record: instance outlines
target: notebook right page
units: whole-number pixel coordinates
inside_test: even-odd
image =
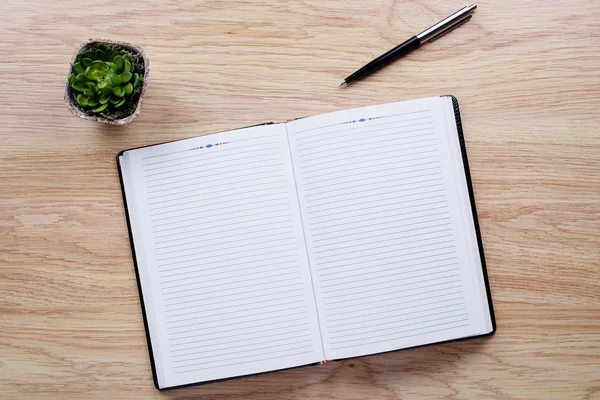
[[[370,354],[482,334],[492,330],[478,254],[471,212],[460,155],[451,103],[448,98],[435,97],[426,99],[341,111],[298,120],[287,124],[295,173],[326,358],[337,359]]]

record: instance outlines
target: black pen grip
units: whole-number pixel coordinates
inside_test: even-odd
[[[344,82],[349,83],[388,64],[396,59],[405,55],[420,46],[420,42],[416,35],[404,42],[392,49],[373,60],[346,78]]]

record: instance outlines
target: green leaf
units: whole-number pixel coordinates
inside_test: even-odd
[[[130,72],[131,70],[131,65],[130,61],[126,60],[124,60],[124,64],[123,69],[124,72]]]
[[[102,88],[102,95],[111,97],[110,96],[113,94],[113,88],[110,86],[105,86],[107,87]]]
[[[92,68],[101,71],[106,71],[110,68],[109,67],[105,62],[100,60],[97,60],[93,62],[91,66]]]
[[[85,74],[83,73],[79,73],[81,74],[76,75],[76,81],[85,82],[86,80]]]
[[[77,101],[79,105],[84,107],[88,105],[87,104],[88,98],[83,95],[84,94],[79,94],[77,97]]]
[[[113,86],[117,86],[121,84],[121,80],[119,75],[115,72],[111,70],[109,74]]]
[[[90,98],[92,97],[88,98],[87,103],[88,106],[94,106],[98,105],[99,102],[98,101],[96,98]]]
[[[125,72],[121,74],[120,73],[120,77],[121,83],[125,83],[129,82],[132,76],[131,72]]]
[[[90,81],[86,82],[86,85],[89,87],[87,88],[94,89],[96,88],[96,84],[93,82],[88,82]]]
[[[132,93],[133,89],[133,87],[131,83],[129,83],[124,87],[125,93],[126,95],[130,95]]]
[[[115,96],[119,97],[123,97],[125,95],[125,91],[123,87],[119,86],[115,86],[114,88],[113,86],[113,91]]]
[[[84,72],[84,69],[80,62],[76,62],[73,66],[73,70],[76,74],[80,74]]]
[[[90,66],[86,68],[85,75],[86,78],[91,80],[95,80],[95,78],[94,74],[96,71],[96,69],[94,69]]]
[[[121,99],[117,97],[111,97],[110,99],[110,103],[112,104],[116,104],[122,100],[123,99]]]
[[[84,92],[87,88],[80,82],[76,81],[70,85],[75,90],[80,92]]]
[[[125,103],[126,99],[124,98],[122,99],[116,104],[115,103],[115,108],[119,108]]]
[[[117,65],[118,70],[117,72],[121,70],[123,68],[124,62],[123,58],[121,56],[117,56],[113,59],[113,63]]]
[[[79,62],[81,62],[83,58],[92,58],[94,54],[94,52],[90,50],[80,52],[76,57],[76,61]]]
[[[140,79],[138,73],[134,73],[133,75],[134,79],[133,86],[136,87],[137,87],[138,84]]]
[[[110,61],[114,59],[117,55],[113,49],[112,48],[108,48],[106,52],[107,54],[107,60]]]
[[[97,49],[95,53],[95,56],[97,60],[100,60],[104,61],[108,60],[107,58],[107,54],[103,51],[101,49]]]
[[[71,73],[68,78],[68,80],[69,84],[73,84],[74,83],[76,79],[76,75],[75,73]]]
[[[114,71],[118,71],[118,67],[115,63],[107,61],[106,63],[109,67],[111,69]]]
[[[82,59],[81,64],[82,64],[84,68],[88,68],[93,62],[94,61],[90,58],[86,58],[88,57]]]
[[[106,87],[108,87],[109,81],[110,80],[102,80],[96,85],[98,89],[102,89]]]
[[[99,103],[101,104],[105,104],[109,101],[110,97],[110,95],[103,95],[103,96],[99,98]]]
[[[108,107],[108,103],[104,103],[106,104],[101,104],[101,105],[94,109],[92,109],[93,112],[98,113],[103,111]]]
[[[90,97],[91,97],[95,95],[94,91],[91,90],[91,89],[87,89],[83,92],[85,96]]]

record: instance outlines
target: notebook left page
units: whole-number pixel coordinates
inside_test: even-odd
[[[289,149],[285,127],[278,124],[253,127],[127,151],[120,158],[125,193],[159,387],[164,388],[282,369],[318,362],[324,358]]]

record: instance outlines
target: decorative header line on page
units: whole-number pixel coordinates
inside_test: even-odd
[[[195,147],[188,150],[194,150],[209,149],[213,147],[219,146],[231,143],[232,142],[218,142],[220,143],[209,144],[202,146]]]
[[[381,116],[377,117],[361,118],[357,120],[355,120],[347,121],[339,124],[345,124],[358,123],[375,120],[387,117],[385,116]]]

